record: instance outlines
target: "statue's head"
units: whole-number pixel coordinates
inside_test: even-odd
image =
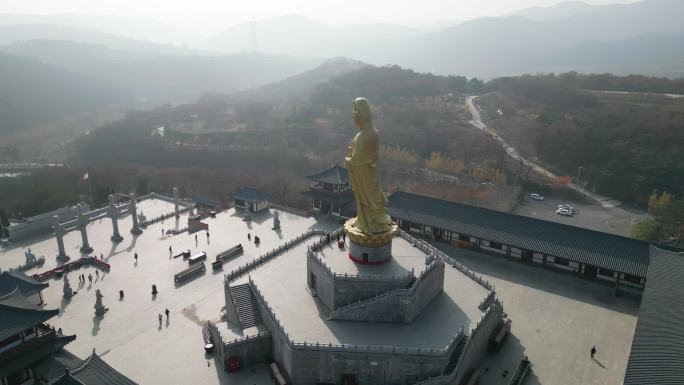
[[[372,126],[372,114],[370,105],[367,99],[362,97],[357,97],[353,102],[353,117],[355,126],[360,129]]]

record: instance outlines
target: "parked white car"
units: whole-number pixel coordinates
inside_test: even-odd
[[[570,210],[564,208],[560,208],[555,212],[559,215],[571,217],[574,216],[574,213]]]
[[[541,195],[536,193],[531,193],[529,197],[534,200],[543,201],[544,199],[545,198]]]

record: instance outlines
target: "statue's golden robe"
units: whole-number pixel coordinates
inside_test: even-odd
[[[351,220],[356,222],[351,224],[362,233],[373,234],[385,233],[391,230],[392,221],[386,211],[387,198],[380,186],[376,170],[379,148],[379,134],[373,126],[361,128],[350,143],[346,160],[346,164],[352,189],[355,197],[357,213],[357,217]]]

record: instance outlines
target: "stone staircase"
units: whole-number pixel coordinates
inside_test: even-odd
[[[264,323],[258,306],[257,301],[248,283],[236,286],[230,287],[230,291],[235,305],[235,309],[239,319],[241,327],[245,329]]]
[[[468,336],[463,336],[454,349],[452,353],[449,361],[444,371],[444,375],[451,375],[456,368],[459,362],[462,355],[464,349],[468,341]]]

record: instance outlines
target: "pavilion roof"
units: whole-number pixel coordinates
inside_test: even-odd
[[[313,175],[307,176],[308,179],[333,184],[348,184],[349,182],[348,173],[347,169],[336,164],[328,169],[319,173]]]

